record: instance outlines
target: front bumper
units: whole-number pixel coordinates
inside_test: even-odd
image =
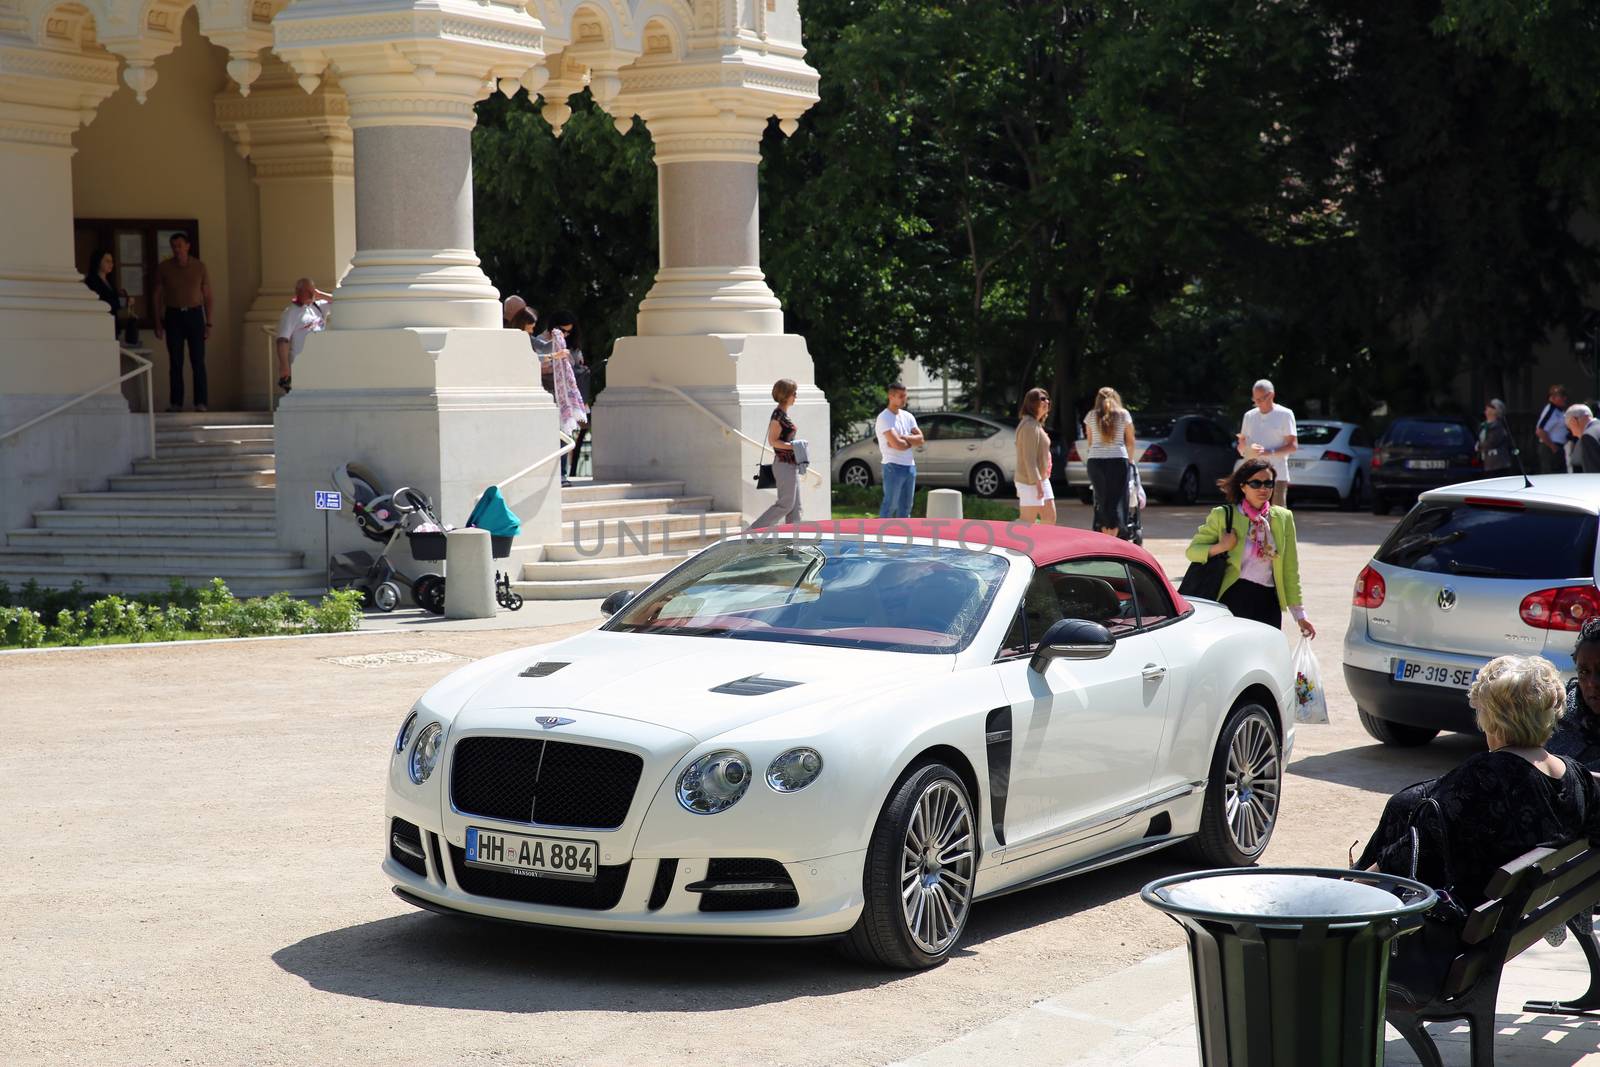
[[[657,886],[658,873],[671,858],[637,856],[602,868],[603,877],[622,881],[613,906],[598,908],[536,904],[465,892],[458,877],[458,861],[437,826],[421,826],[426,873],[420,875],[398,862],[389,849],[389,823],[386,819],[384,873],[407,900],[420,906],[511,922],[624,934],[784,938],[837,936],[853,928],[861,911],[865,850],[783,865],[796,889],[798,906],[770,911],[706,912],[700,911],[701,896],[686,887],[705,877],[710,857],[679,857],[663,901]],[[602,835],[591,832],[566,833],[539,827],[538,835],[590,840]],[[762,856],[760,844],[743,849],[718,850],[728,856]]]

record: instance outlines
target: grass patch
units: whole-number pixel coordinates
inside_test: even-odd
[[[832,493],[832,518],[837,519],[877,518],[881,507],[883,494],[881,486],[860,487],[835,484]],[[963,492],[963,517],[968,519],[1006,521],[1018,519],[1018,513],[1016,506]],[[912,508],[912,517],[926,517],[928,488],[916,490]]]

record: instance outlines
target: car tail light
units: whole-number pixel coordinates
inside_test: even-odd
[[[1464,503],[1469,506],[1509,510],[1525,510],[1526,505],[1520,501],[1481,497],[1468,497],[1464,499]]]
[[[1078,450],[1075,445],[1068,451],[1068,462],[1081,462],[1081,458]]]
[[[1168,458],[1168,454],[1162,446],[1158,445],[1150,445],[1141,456],[1139,462],[1157,464],[1166,462]]]
[[[1380,468],[1386,458],[1382,449],[1375,449],[1372,456],[1371,463],[1371,468],[1376,469]]]
[[[1483,464],[1481,456],[1473,453],[1468,459],[1468,465],[1473,468],[1482,468]]]
[[[1349,463],[1353,462],[1353,456],[1342,452],[1331,450],[1327,450],[1322,453],[1321,459],[1325,461],[1330,461],[1344,463]]]
[[[1386,596],[1386,584],[1382,575],[1369,564],[1359,574],[1354,588],[1353,604],[1358,607],[1374,610],[1382,605]]]
[[[1523,599],[1519,608],[1519,615],[1525,624],[1540,629],[1573,632],[1580,630],[1585,622],[1600,614],[1600,593],[1592,586],[1573,586],[1542,590],[1530,594]]]

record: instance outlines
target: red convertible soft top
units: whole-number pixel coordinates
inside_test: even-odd
[[[1126,559],[1146,565],[1167,587],[1180,614],[1188,611],[1190,606],[1171,584],[1159,562],[1141,546],[1093,531],[1039,524],[960,519],[890,519],[833,520],[785,525],[773,528],[770,532],[866,537],[931,539],[971,547],[998,547],[1025,554],[1038,566],[1087,557]]]

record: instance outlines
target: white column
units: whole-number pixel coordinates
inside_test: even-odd
[[[264,408],[273,379],[266,375],[270,336],[292,296],[295,280],[308,275],[323,289],[333,290],[348,269],[355,250],[355,208],[353,147],[346,99],[332,76],[315,92],[307,95],[284,64],[269,61],[248,98],[230,90],[219,94],[214,103],[218,124],[236,141],[240,154],[250,160],[260,204],[261,287],[245,318],[246,374],[243,384],[247,404]]]
[[[642,336],[715,333],[782,334],[782,308],[760,269],[759,186],[760,143],[767,116],[714,112],[698,116],[660,116],[649,123],[658,171],[660,262],[655,284],[640,308],[639,331]]]
[[[74,262],[72,183],[73,135],[116,88],[116,58],[57,47],[41,47],[7,31],[0,21],[0,435],[120,375],[121,363],[109,310],[84,285]],[[113,389],[0,444],[0,533],[31,524],[32,511],[55,506],[61,492],[103,488],[107,476],[126,473],[140,441],[139,431],[119,390]]]
[[[817,74],[799,59],[798,49],[760,51],[743,31],[719,41],[715,56],[697,52],[682,64],[642,63],[621,69],[621,93],[607,106],[621,121],[636,115],[646,119],[658,169],[661,261],[654,285],[639,309],[638,336],[619,339],[607,368],[607,387],[596,402],[594,450],[596,472],[603,477],[684,481],[690,493],[713,496],[716,506],[754,516],[771,503],[771,494],[754,489],[757,450],[726,436],[703,414],[661,385],[681,390],[751,439],[764,441],[772,407],[771,387],[780,377],[794,380],[801,388],[792,416],[811,449],[812,469],[822,477],[802,483],[802,513],[811,519],[829,516],[828,468],[829,412],[803,338],[785,333],[782,308],[760,268],[759,183],[760,144],[772,115],[789,131],[816,97]],[[627,434],[607,433],[610,426],[628,426]]]
[[[473,249],[471,166],[472,106],[502,78],[538,84],[532,69],[542,61],[542,28],[521,3],[510,0],[299,0],[276,17],[277,51],[312,92],[326,73],[336,74],[347,101],[353,138],[356,249],[351,268],[335,292],[330,329],[310,339],[294,370],[294,390],[277,409],[279,544],[321,553],[322,527],[309,502],[337,465],[355,460],[373,468],[391,489],[409,484],[432,497],[444,522],[461,526],[481,492],[558,449],[556,414],[524,334],[500,328],[499,294],[482,271]],[[553,541],[559,536],[559,470],[553,462],[504,490],[523,523],[522,543]],[[358,545],[350,524],[343,524],[333,550]]]

